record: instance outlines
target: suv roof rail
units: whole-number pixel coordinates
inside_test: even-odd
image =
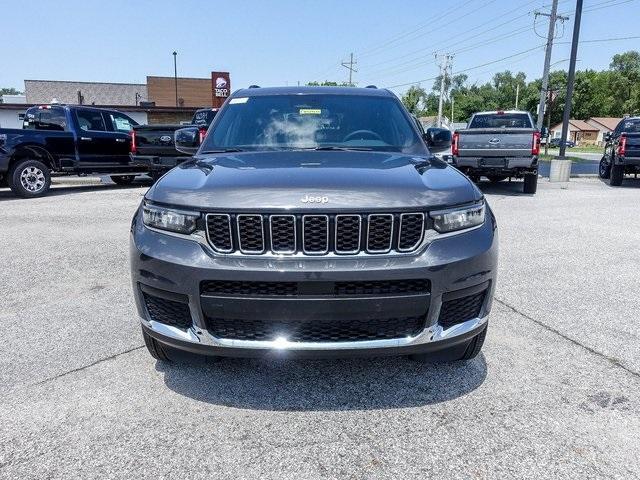
[[[248,87],[249,89],[260,88],[260,87],[261,86],[257,85],[253,84],[255,85],[251,85]]]

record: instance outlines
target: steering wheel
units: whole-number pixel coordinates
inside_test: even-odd
[[[344,137],[343,142],[346,142],[351,140],[358,136],[363,136],[368,137],[375,140],[383,141],[383,139],[376,133],[370,130],[366,130],[362,129],[364,130],[357,130],[352,132],[346,136]]]

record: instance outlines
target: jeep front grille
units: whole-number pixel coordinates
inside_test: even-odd
[[[334,254],[341,255],[354,255],[363,253],[375,255],[393,252],[405,253],[415,251],[423,241],[426,224],[426,216],[420,212],[406,212],[408,213],[336,214],[246,214],[211,213],[206,215],[206,231],[209,244],[216,252],[255,255],[271,253],[281,255],[295,254],[314,255]]]

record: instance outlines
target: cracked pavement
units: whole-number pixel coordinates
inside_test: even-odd
[[[485,348],[478,358],[465,364],[432,366],[414,363],[402,358],[296,361],[224,360],[213,365],[188,355],[172,366],[153,361],[142,344],[130,290],[127,255],[129,221],[147,187],[57,186],[49,197],[32,200],[15,199],[6,189],[0,189],[0,253],[4,270],[0,286],[0,405],[0,478],[414,478],[640,478],[640,351],[638,315],[640,215],[640,180],[627,180],[622,188],[612,188],[596,179],[575,179],[565,189],[541,180],[537,196],[520,195],[520,183],[482,186],[499,221],[501,249],[499,281]]]

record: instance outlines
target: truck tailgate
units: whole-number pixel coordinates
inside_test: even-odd
[[[175,131],[184,127],[180,125],[146,125],[134,127],[136,138],[136,151],[138,155],[161,156],[177,156],[182,155],[174,148],[174,135]]]
[[[471,129],[459,131],[458,152],[458,156],[463,157],[510,157],[531,156],[533,141],[533,134],[536,130],[530,129],[511,128],[513,129]]]

